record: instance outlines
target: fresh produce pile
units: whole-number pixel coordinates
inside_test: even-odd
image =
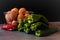
[[[11,9],[10,11],[6,12],[5,17],[7,24],[3,24],[2,29],[9,30],[9,31],[16,30],[24,32],[28,34],[34,34],[39,37],[40,36],[46,36],[51,34],[57,31],[57,28],[49,28],[49,24],[48,21],[45,16],[44,16],[40,14],[29,13],[25,8],[20,8],[19,10],[16,8]]]

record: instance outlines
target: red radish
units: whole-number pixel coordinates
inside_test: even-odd
[[[6,29],[7,27],[6,23],[5,25],[4,23],[2,26],[3,29]]]
[[[14,29],[8,29],[10,31]]]
[[[3,24],[2,27],[2,29],[6,29],[11,31],[11,29],[12,31],[14,26],[10,24]]]
[[[13,28],[13,25],[9,24],[7,26],[8,29]]]

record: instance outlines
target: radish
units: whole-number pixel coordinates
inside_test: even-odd
[[[2,29],[11,30],[9,31],[13,30],[13,28],[14,26],[10,24],[3,24],[2,27]]]

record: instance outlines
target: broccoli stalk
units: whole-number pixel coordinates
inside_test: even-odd
[[[42,15],[39,16],[41,16],[40,21],[44,22],[45,24],[49,24],[47,18]]]
[[[41,32],[42,34],[41,30],[37,30],[36,32],[35,30],[35,34],[37,37],[41,36]]]
[[[37,30],[36,29],[35,34],[37,37],[42,36],[47,36],[51,34],[56,32],[57,30],[57,28],[51,28],[53,29],[41,30]]]

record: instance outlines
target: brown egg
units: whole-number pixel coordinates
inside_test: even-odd
[[[25,8],[20,8],[19,10],[19,14],[25,14],[26,10]]]
[[[18,10],[19,11],[17,8],[14,8],[10,10],[18,14]]]

